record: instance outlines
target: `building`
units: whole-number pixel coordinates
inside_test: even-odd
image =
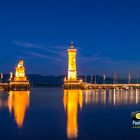
[[[80,81],[77,77],[77,70],[76,59],[77,51],[74,45],[73,41],[72,41],[68,50],[68,74],[67,78],[64,79],[64,88],[67,89],[81,89],[83,85],[83,83],[81,79]]]
[[[14,81],[27,81],[27,78],[25,74],[24,61],[22,60],[20,60],[16,68],[15,69],[15,74]]]
[[[30,84],[28,80],[27,81],[27,77],[25,73],[24,62],[23,60],[20,60],[18,64],[15,69],[15,72],[14,79],[12,73],[10,73],[10,78],[9,89],[12,90],[17,90],[15,91],[19,90],[17,91],[24,90],[29,90],[30,86]]]

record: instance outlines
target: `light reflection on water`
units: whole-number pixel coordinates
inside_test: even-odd
[[[18,127],[22,127],[23,125],[24,120],[26,111],[29,106],[30,98],[30,92],[28,91],[19,91],[21,92],[15,91],[10,91],[9,94],[8,100],[8,104],[9,112],[12,112],[12,109],[14,113],[14,117],[16,122],[18,126]]]
[[[136,89],[137,90],[118,90],[115,89],[107,91],[105,90],[84,90],[86,91],[78,90],[64,90],[64,94],[63,99],[64,108],[67,114],[67,137],[71,139],[72,138],[77,138],[78,136],[78,109],[80,108],[81,112],[82,110],[83,104],[102,104],[104,105],[109,104],[114,106],[121,105],[137,104],[140,103],[140,90]]]
[[[78,135],[78,124],[77,120],[78,114],[78,108],[79,106],[82,111],[83,100],[82,91],[80,90],[64,90],[64,94],[63,101],[65,110],[67,113],[67,134],[68,138],[76,138]]]
[[[30,97],[30,91],[10,91],[8,94],[8,98],[6,100],[2,98],[1,97],[0,100],[0,108],[3,107],[8,107],[9,113],[11,116],[13,112],[14,115],[14,118],[16,123],[19,128],[23,126],[25,116],[27,108],[29,107]],[[2,97],[2,95],[0,96]]]
[[[139,89],[131,90],[120,90],[122,89],[118,90],[114,89],[112,90],[107,90],[109,91],[103,90],[98,91],[94,90],[92,91],[89,90],[83,91],[84,101],[85,104],[109,104],[114,106],[121,105],[125,105],[136,104],[140,103],[140,91]]]
[[[30,91],[33,92],[31,95],[29,91],[11,91],[7,94],[6,92],[2,93],[0,93],[0,113],[1,113],[3,109],[8,109],[9,114],[15,122],[16,126],[18,126],[19,129],[24,127],[27,109],[29,108],[29,104],[35,104],[29,110],[29,112],[33,109],[37,111],[42,108],[36,108],[37,106],[34,102],[39,100],[31,100],[31,103],[30,100],[30,96],[35,98],[33,99],[39,99],[43,98],[43,107],[46,106],[46,102],[50,102],[51,103],[47,105],[47,110],[43,109],[43,112],[47,114],[49,109],[49,112],[51,107],[51,106],[55,106],[58,110],[63,108],[63,111],[58,113],[65,115],[66,119],[66,121],[65,130],[68,139],[79,139],[81,133],[80,132],[79,126],[81,122],[85,122],[85,125],[88,120],[84,119],[79,122],[79,118],[80,114],[84,113],[84,116],[87,112],[86,111],[90,108],[94,107],[90,105],[96,105],[97,109],[99,104],[100,108],[101,108],[102,104],[104,106],[111,106],[114,108],[118,106],[123,106],[134,105],[138,105],[137,109],[138,108],[140,103],[140,90],[137,89],[133,90],[91,90],[66,90],[62,91],[57,89],[53,91],[49,90],[49,95],[47,92],[46,94],[46,89],[43,89],[44,92],[41,94],[39,89],[38,88],[37,95],[35,91]],[[47,126],[47,123],[45,126],[41,126],[41,132],[44,132]],[[59,100],[63,104],[53,104]],[[30,130],[33,134],[32,127],[32,126],[27,126],[31,129],[27,129]],[[49,101],[53,99],[51,97],[55,98],[55,102],[51,102]],[[46,120],[39,120],[42,121],[45,125]],[[94,115],[95,108],[91,111]],[[90,133],[85,130],[85,134],[86,134]],[[94,125],[96,121],[94,119],[89,121],[95,121]],[[59,129],[59,126],[55,126],[55,124],[53,125]],[[101,113],[102,112],[98,112],[100,117]],[[89,134],[89,137],[92,136],[92,134]],[[30,122],[29,119],[26,123]],[[30,114],[31,115],[32,113],[27,114],[29,115]],[[92,130],[95,126],[91,126],[93,127]],[[58,92],[56,95],[56,91]],[[36,116],[32,116],[32,118],[34,117]],[[32,120],[35,124],[34,120]],[[60,93],[59,95],[57,94]],[[42,113],[41,116],[43,115]],[[26,126],[28,125],[27,123]],[[55,132],[55,127],[54,130]],[[95,135],[96,137],[96,132]]]

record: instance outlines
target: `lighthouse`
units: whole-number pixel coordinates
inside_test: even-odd
[[[76,57],[77,53],[77,50],[74,45],[73,41],[71,41],[69,49],[67,50],[68,54],[68,70],[67,79],[65,76],[64,83],[64,89],[81,89],[83,87],[83,83],[81,79],[80,81],[77,76],[77,61]]]
[[[73,41],[72,40],[69,48],[68,51],[68,81],[73,81],[77,80],[77,75],[76,60],[76,56],[77,50],[75,49]]]

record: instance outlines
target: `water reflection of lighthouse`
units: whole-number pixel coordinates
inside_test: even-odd
[[[64,90],[64,94],[63,101],[65,110],[67,113],[67,137],[70,138],[77,138],[78,134],[78,106],[82,109],[83,100],[82,91],[80,90]]]
[[[23,126],[25,116],[27,108],[29,107],[30,97],[30,91],[10,91],[9,94],[8,101],[8,105],[9,111],[11,114],[13,110],[14,114],[15,121],[17,124],[17,125],[19,128]]]

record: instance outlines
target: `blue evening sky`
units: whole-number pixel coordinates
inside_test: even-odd
[[[127,75],[130,71],[135,77],[140,71],[140,0],[130,0],[4,0],[0,2],[0,71],[7,73],[14,70],[14,68],[20,58],[25,60],[26,69],[28,73],[37,73],[46,75],[55,74],[53,75],[66,74],[67,72],[67,49],[69,46],[71,40],[73,40],[78,51],[77,57],[78,73],[81,74],[102,74],[113,75],[114,71],[116,71],[123,77]]]

